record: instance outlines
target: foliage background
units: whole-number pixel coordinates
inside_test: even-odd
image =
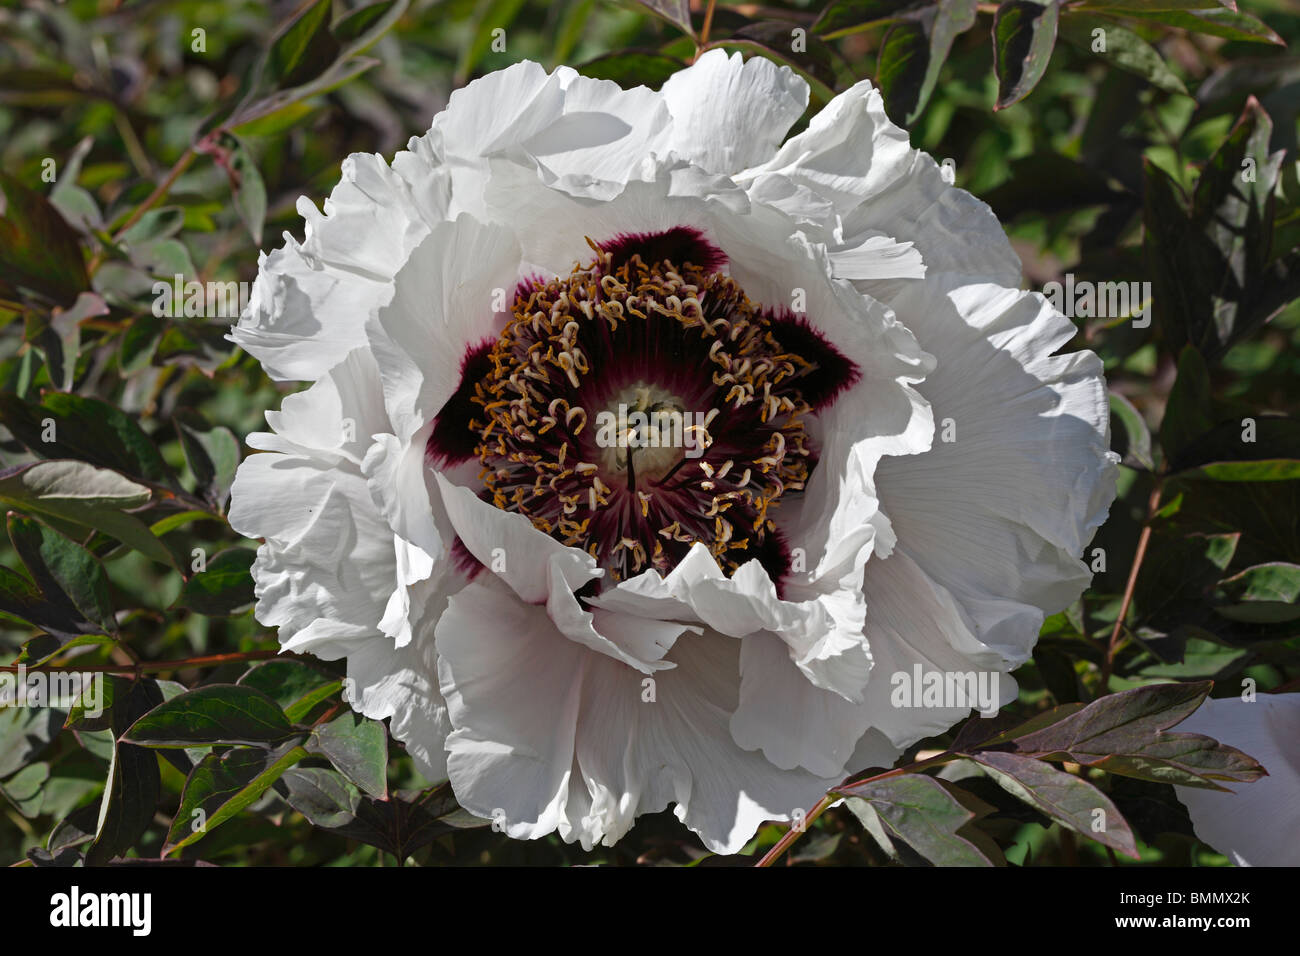
[[[1283,0],[1231,3],[1134,0],[990,4],[963,0],[844,0],[686,7],[684,2],[469,0],[253,2],[71,0],[0,7],[0,460],[0,500],[10,515],[0,554],[0,662],[112,670],[113,709],[103,721],[67,712],[0,709],[0,860],[31,865],[148,857],[233,864],[332,865],[693,862],[707,855],[670,812],[644,818],[617,847],[587,854],[556,839],[516,843],[458,812],[445,788],[428,789],[381,724],[352,718],[339,696],[339,667],[309,660],[266,663],[277,643],[251,616],[251,549],[222,518],[235,464],[284,392],[223,338],[232,318],[152,315],[154,279],[252,280],[259,251],[302,229],[294,202],[328,196],[348,152],[392,153],[424,130],[456,85],[524,58],[652,87],[709,43],[789,62],[814,84],[808,118],[837,90],[872,77],[915,145],[953,163],[957,184],[990,202],[1015,241],[1030,289],[1059,278],[1152,282],[1154,323],[1141,329],[1127,318],[1079,318],[1076,342],[1102,355],[1113,394],[1115,449],[1125,455],[1119,498],[1095,542],[1106,564],[1078,604],[1048,620],[1011,714],[1020,717],[1130,689],[1213,678],[1215,697],[1236,694],[1247,677],[1262,691],[1295,688],[1300,675],[1300,431],[1294,417],[1300,397],[1300,55],[1300,13]],[[1106,793],[1134,831],[1137,861],[1115,854],[959,765],[944,772],[977,810],[969,842],[1012,864],[1224,864],[1195,838],[1169,784],[1064,765]],[[251,748],[204,741],[175,723],[154,728],[193,746],[155,750],[120,739],[137,718],[184,690],[237,683],[276,700]],[[861,806],[827,811],[786,858],[808,864],[955,862],[896,833],[892,846],[866,835]],[[72,504],[52,493],[39,460],[71,461],[75,481],[101,481],[98,505]],[[749,850],[762,854],[785,830],[770,825]],[[952,746],[952,735],[912,748],[924,757]],[[195,805],[209,815],[206,836],[190,830]],[[58,441],[41,441],[42,422],[57,420]],[[1256,442],[1240,440],[1245,417],[1257,421]],[[1093,50],[1095,28],[1106,30],[1108,52]],[[1243,160],[1254,161],[1255,182],[1242,181]]]

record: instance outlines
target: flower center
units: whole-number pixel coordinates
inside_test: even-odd
[[[543,532],[589,553],[617,581],[652,567],[666,574],[696,542],[703,542],[728,573],[757,557],[776,580],[786,569],[785,548],[771,516],[783,495],[802,490],[815,463],[804,424],[812,409],[800,386],[826,391],[808,378],[820,364],[782,345],[781,334],[833,354],[833,350],[805,326],[756,307],[732,278],[712,268],[664,258],[648,264],[635,252],[621,261],[589,239],[597,257],[565,277],[520,285],[508,323],[498,339],[467,364],[462,388],[486,499],[501,509],[525,515]]]

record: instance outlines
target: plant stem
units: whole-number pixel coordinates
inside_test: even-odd
[[[1162,491],[1162,481],[1158,478],[1149,500],[1147,518],[1140,535],[1120,608],[1103,661],[1101,673],[1101,690],[1103,695],[1107,692],[1115,658],[1120,646],[1120,638],[1132,600],[1140,569],[1144,559],[1152,532],[1152,522],[1160,506]]]
[[[712,24],[716,0],[708,0],[708,2],[702,27],[699,37],[699,46],[701,49],[707,44]]]
[[[852,793],[842,793],[841,788],[846,791],[861,785],[903,775],[955,759],[961,755],[946,751],[940,754],[860,780],[852,780],[842,784],[822,797],[807,814],[800,829],[792,825],[776,844],[757,862],[756,867],[771,867],[799,837],[809,829],[814,821],[837,800],[844,796],[852,796]]]
[[[135,208],[122,225],[112,234],[115,240],[142,218],[145,213],[165,196],[176,181],[198,155],[192,145],[185,150],[162,181],[144,201]],[[102,251],[93,257],[88,267],[88,272],[93,273],[102,262],[103,256]]]
[[[277,649],[201,656],[169,661],[141,661],[136,664],[108,664],[92,665],[60,664],[56,665],[46,664],[29,667],[14,664],[0,666],[0,672],[17,673],[19,666],[23,666],[25,672],[101,672],[126,675],[162,672],[195,667],[210,667],[227,663],[264,660],[283,656],[293,658],[295,655],[283,655]]]

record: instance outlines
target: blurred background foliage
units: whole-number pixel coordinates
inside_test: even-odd
[[[430,790],[380,723],[353,719],[339,696],[339,666],[303,660],[266,663],[277,643],[250,615],[252,543],[233,534],[223,517],[234,467],[285,391],[223,338],[237,313],[213,304],[156,315],[155,282],[252,280],[259,252],[302,230],[294,203],[328,196],[349,152],[392,153],[423,131],[457,85],[525,58],[652,88],[706,47],[719,46],[788,63],[810,81],[813,101],[800,126],[836,92],[865,77],[881,87],[891,116],[999,214],[1024,261],[1027,288],[1075,280],[1151,282],[1151,324],[1129,316],[1079,317],[1076,343],[1102,355],[1112,391],[1114,446],[1124,457],[1119,499],[1086,556],[1097,576],[1079,603],[1047,620],[1033,663],[1021,670],[1018,715],[1166,681],[1217,680],[1216,696],[1236,694],[1247,677],[1262,690],[1295,689],[1300,673],[1300,426],[1300,179],[1300,11],[1285,1],[1096,0],[989,3],[960,0],[850,0],[750,3],[481,0],[214,2],[207,0],[47,0],[0,7],[0,500],[10,516],[0,555],[0,662],[104,667],[115,672],[109,715],[0,709],[0,860],[30,865],[135,856],[259,864],[695,862],[708,855],[669,812],[645,818],[616,848],[585,853],[556,839],[514,843],[457,810],[445,787]],[[262,746],[152,750],[121,739],[136,720],[187,689],[237,683],[277,706]],[[991,787],[963,782],[983,800],[978,826],[1012,864],[1110,863],[1106,850]],[[1223,864],[1196,839],[1169,785],[1093,775],[1133,827],[1142,864]],[[797,863],[890,863],[846,809],[830,810],[786,858]],[[92,504],[59,496],[67,480],[96,488]],[[750,852],[772,846],[784,828],[763,829]],[[196,806],[211,821],[206,836],[189,828]],[[912,749],[910,756],[948,747],[948,736]]]

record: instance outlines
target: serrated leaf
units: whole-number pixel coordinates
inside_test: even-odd
[[[263,745],[282,740],[293,733],[293,727],[275,702],[260,691],[239,685],[217,684],[192,690],[165,701],[135,722],[126,732],[123,739],[149,747],[188,747],[200,744],[242,744]]]
[[[1001,110],[1018,102],[1030,93],[1045,73],[1055,44],[1059,12],[1056,0],[1008,0],[999,5],[994,16],[992,31],[994,54],[994,69],[999,88],[995,110]]]

